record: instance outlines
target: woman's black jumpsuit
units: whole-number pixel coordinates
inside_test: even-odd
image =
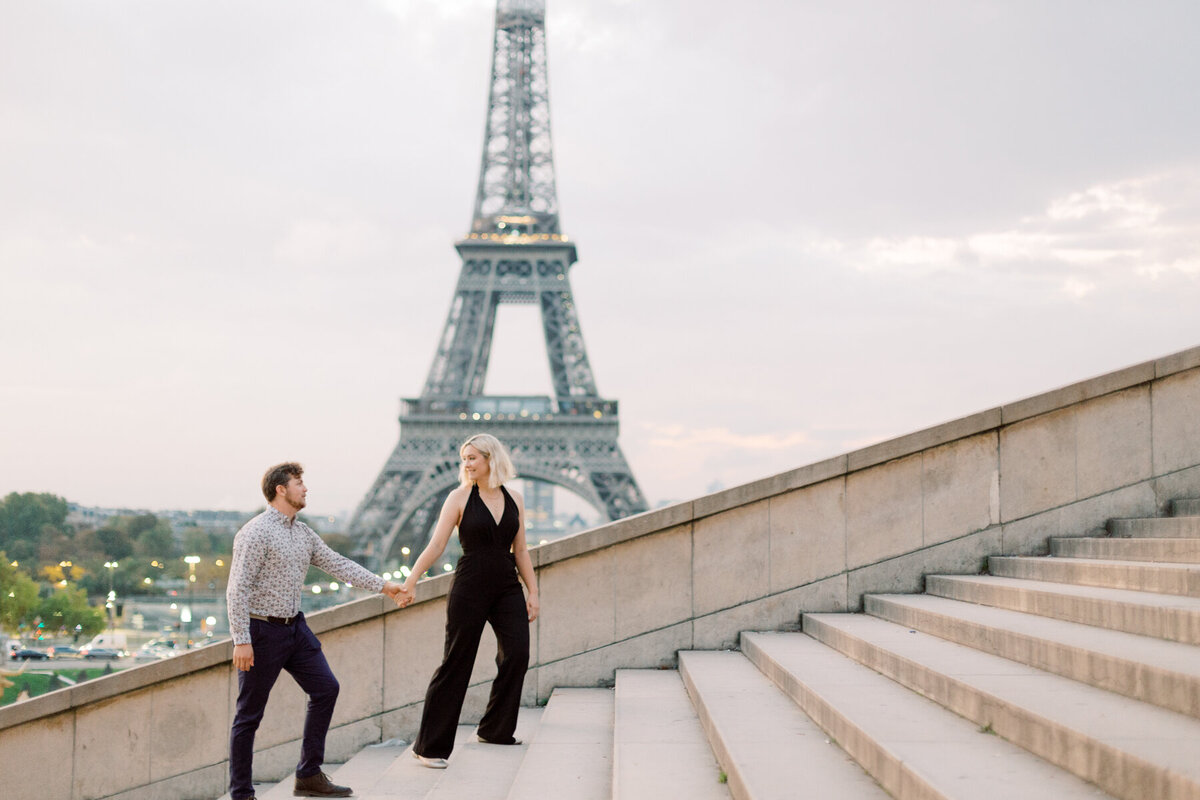
[[[503,486],[504,510],[498,524],[473,485],[458,527],[463,554],[458,563],[448,600],[444,659],[427,688],[420,729],[414,745],[414,753],[430,758],[448,758],[453,748],[455,734],[484,624],[489,622],[496,636],[498,673],[492,685],[489,702],[478,727],[478,736],[495,743],[512,743],[516,725],[524,677],[529,661],[529,625],[524,594],[518,581],[511,547],[519,529],[519,513],[515,502]]]

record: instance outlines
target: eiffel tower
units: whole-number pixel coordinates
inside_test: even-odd
[[[349,527],[359,556],[381,566],[397,564],[404,547],[414,554],[424,546],[445,497],[458,482],[459,446],[471,433],[490,432],[508,445],[520,477],[559,485],[583,498],[610,520],[646,510],[647,505],[618,444],[618,402],[600,397],[588,359],[567,272],[577,259],[576,247],[560,230],[550,127],[544,0],[497,0],[491,80],[483,152],[471,230],[455,247],[463,261],[454,297],[421,397],[402,400],[399,443],[356,511]],[[555,396],[492,396],[483,394],[497,309],[502,303],[539,305]]]

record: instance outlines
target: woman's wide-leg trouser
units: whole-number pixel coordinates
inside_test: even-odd
[[[493,683],[488,705],[478,727],[479,735],[491,742],[506,743],[512,740],[516,725],[524,678],[529,658],[529,626],[524,596],[519,585],[514,585],[493,598],[459,585],[457,579],[448,599],[445,648],[443,662],[434,675],[427,690],[420,729],[414,745],[414,753],[431,758],[447,758],[453,750],[455,734],[484,624],[490,623],[497,638],[497,675]]]

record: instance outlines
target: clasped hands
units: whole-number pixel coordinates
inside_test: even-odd
[[[386,595],[394,601],[399,608],[403,608],[411,604],[415,598],[415,588],[406,588],[404,585],[390,581],[386,581],[382,593]]]

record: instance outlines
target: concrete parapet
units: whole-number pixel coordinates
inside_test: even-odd
[[[979,571],[989,555],[1045,553],[1048,538],[1094,535],[1108,518],[1151,516],[1177,499],[1200,494],[1200,347],[985,411],[750,483],[617,521],[531,550],[541,594],[542,615],[531,627],[532,656],[525,701],[545,700],[555,687],[609,685],[617,669],[675,665],[679,649],[731,646],[746,628],[794,627],[805,612],[859,609],[864,593],[920,590],[931,570]],[[0,709],[0,774],[19,774],[33,752],[71,753],[69,767],[25,792],[54,800],[149,795],[198,775],[209,781],[226,767],[225,745],[236,686],[228,642]],[[446,598],[453,575],[421,581],[414,606],[398,611],[383,597],[366,598],[310,616],[342,686],[330,740],[348,748],[372,737],[413,736],[428,680],[441,657]],[[258,740],[263,768],[282,769],[299,739],[304,698],[283,678],[271,701]],[[494,668],[495,642],[487,632],[463,719],[478,718]],[[1192,631],[1192,614],[1163,622]],[[119,717],[119,735],[101,733]]]

